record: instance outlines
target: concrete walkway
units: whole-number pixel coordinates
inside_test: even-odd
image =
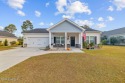
[[[4,51],[0,51],[0,72],[1,72],[19,63],[33,56],[44,55],[44,54],[53,53],[75,53],[75,52],[79,53],[83,53],[83,51],[79,50],[65,51],[45,51],[41,50],[38,48],[18,48],[16,49],[8,50]]]

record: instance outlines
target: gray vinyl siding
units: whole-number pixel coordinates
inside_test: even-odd
[[[72,24],[67,21],[64,22],[56,26],[49,31],[52,32],[81,32],[83,31],[76,26]]]

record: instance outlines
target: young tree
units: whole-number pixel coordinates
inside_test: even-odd
[[[11,24],[7,26],[4,28],[4,31],[6,31],[10,33],[13,33],[17,30],[15,25],[13,24]]]
[[[32,22],[29,21],[29,20],[25,20],[27,21],[24,21],[22,26],[20,27],[22,27],[22,31],[25,31],[33,29],[33,25]]]
[[[103,36],[102,38],[101,36],[101,40],[107,40],[108,39],[107,36]]]
[[[123,43],[124,37],[122,36],[118,36],[117,38],[117,42],[118,44]]]
[[[23,37],[19,37],[18,39],[19,45],[23,45]]]
[[[101,36],[101,41],[103,45],[107,45],[108,44],[108,40],[107,36],[103,36],[102,38]]]
[[[8,41],[9,40],[5,39],[4,44],[4,46],[8,46]]]
[[[81,27],[86,29],[87,28],[91,28],[87,25],[83,25],[85,26],[81,26]]]
[[[113,45],[117,44],[118,42],[117,38],[115,37],[111,37],[110,39],[110,43]]]

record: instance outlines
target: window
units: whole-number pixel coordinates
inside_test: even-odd
[[[56,44],[60,44],[60,37],[56,37]]]
[[[86,37],[86,41],[89,45],[89,36]]]
[[[65,42],[65,37],[61,37],[61,44],[64,44]]]
[[[90,36],[90,43],[94,43],[95,44],[96,43],[95,39],[97,38],[94,36]]]
[[[86,39],[87,44],[88,43],[92,43],[96,44],[97,40],[97,37],[95,36],[87,36]]]
[[[56,45],[57,44],[64,44],[65,42],[65,37],[60,37],[62,36],[58,37],[54,37]]]

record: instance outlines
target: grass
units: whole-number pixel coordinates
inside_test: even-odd
[[[12,46],[0,46],[0,51],[8,50],[13,49],[15,48]]]
[[[0,74],[0,83],[125,83],[125,47],[115,46],[104,46],[102,49],[98,50],[85,50],[86,53],[82,54],[78,53],[74,53],[68,54],[69,53],[63,54],[48,54],[40,56],[36,56],[29,59],[9,69],[5,71]]]

